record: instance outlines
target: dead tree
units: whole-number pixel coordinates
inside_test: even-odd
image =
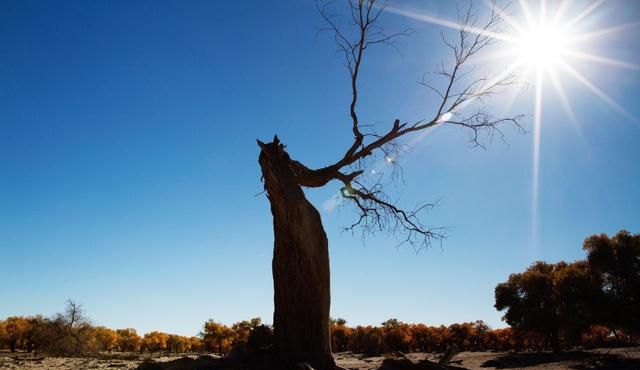
[[[420,220],[421,213],[434,205],[422,204],[412,209],[403,209],[389,197],[380,181],[368,181],[365,170],[371,159],[382,155],[394,163],[402,147],[401,139],[439,125],[460,126],[469,130],[473,145],[483,145],[484,135],[502,135],[501,126],[509,123],[519,129],[520,116],[499,118],[478,109],[468,114],[463,110],[469,103],[480,101],[513,82],[509,77],[493,80],[488,78],[470,79],[463,68],[473,56],[494,41],[489,35],[499,26],[499,9],[494,9],[482,27],[476,27],[476,17],[470,10],[459,14],[460,30],[456,44],[443,39],[452,52],[454,60],[450,68],[441,68],[436,72],[445,79],[445,89],[437,89],[426,83],[421,83],[438,94],[440,101],[429,118],[407,123],[398,118],[380,135],[366,131],[358,116],[359,79],[364,58],[368,49],[376,45],[389,44],[407,32],[387,34],[379,26],[379,20],[386,7],[375,0],[350,0],[348,4],[350,22],[357,36],[352,39],[337,24],[325,5],[317,7],[327,26],[324,30],[331,32],[345,61],[350,77],[351,98],[349,109],[353,142],[339,158],[325,167],[313,169],[291,157],[277,136],[269,143],[258,141],[260,149],[259,162],[273,218],[275,243],[272,265],[275,303],[274,322],[275,346],[280,360],[287,364],[308,363],[316,370],[328,370],[335,367],[331,352],[329,324],[330,282],[328,243],[319,213],[306,198],[303,189],[322,187],[335,180],[342,184],[341,192],[345,200],[353,204],[359,215],[350,228],[361,228],[365,233],[383,230],[403,234],[402,241],[420,249],[444,237],[444,229],[426,227]]]

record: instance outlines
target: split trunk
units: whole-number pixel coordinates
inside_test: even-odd
[[[328,244],[319,213],[306,198],[293,170],[290,158],[276,136],[273,142],[265,144],[259,142],[261,149],[259,159],[266,191],[271,207],[275,237],[272,267],[274,286],[274,316],[273,320],[276,350],[280,360],[289,365],[307,363],[317,370],[331,370],[335,367],[331,351],[329,314],[330,304],[330,278]]]

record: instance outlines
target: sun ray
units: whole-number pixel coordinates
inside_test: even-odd
[[[497,60],[515,56],[517,55],[517,52],[510,50],[503,50],[489,54],[475,57],[475,59],[469,61],[469,65],[476,65],[485,63]]]
[[[580,13],[575,17],[567,22],[567,23],[563,25],[563,29],[567,30],[570,29],[593,12],[594,11],[605,1],[603,0],[597,0]]]
[[[550,23],[551,26],[556,27],[561,20],[567,9],[569,4],[570,4],[570,0],[563,0],[555,11],[554,17],[553,18]]]
[[[523,89],[513,89],[506,98],[502,108],[506,112],[510,112],[511,109],[517,97],[522,93]],[[518,83],[528,81],[532,69],[529,65],[524,71],[518,78]],[[518,65],[524,64],[521,60]]]
[[[600,56],[582,52],[574,50],[565,50],[566,54],[577,58],[594,62],[608,65],[621,68],[637,70],[640,69],[640,65],[626,62],[615,59]]]
[[[539,19],[538,24],[544,26],[546,25],[547,5],[547,4],[546,0],[540,0]]]
[[[519,0],[520,7],[526,20],[529,27],[531,27],[535,25],[535,20],[534,22],[533,16],[526,0]]]
[[[635,123],[639,123],[637,118],[635,117],[627,111],[619,104],[600,89],[591,82],[584,76],[574,68],[566,63],[562,61],[560,64],[566,72],[567,72],[571,75],[578,81],[590,90],[617,111]]]
[[[456,108],[456,111],[460,111],[470,104],[474,102],[476,98],[481,96],[488,90],[494,88],[496,84],[504,80],[509,78],[509,75],[513,74],[520,66],[520,62],[516,62],[511,65],[502,72],[495,76],[489,80],[480,88],[473,94],[474,96],[465,101]]]
[[[562,104],[565,111],[569,117],[571,122],[575,125],[577,129],[581,132],[579,127],[577,124],[577,120],[574,112],[571,106],[567,96],[554,70],[552,69],[547,71],[549,75],[550,79],[560,98]]]
[[[459,115],[469,105],[477,101],[476,97],[510,75],[519,75],[518,82],[530,82],[535,85],[533,122],[531,223],[533,250],[537,252],[540,217],[541,141],[544,90],[552,86],[557,94],[558,99],[571,123],[575,128],[580,141],[584,144],[584,137],[568,95],[562,84],[558,73],[568,74],[622,115],[634,122],[638,123],[638,119],[577,70],[572,63],[579,61],[585,61],[607,66],[632,70],[640,70],[640,65],[590,53],[584,50],[584,42],[592,40],[639,26],[640,22],[629,23],[601,29],[583,30],[581,26],[604,4],[604,0],[591,0],[576,11],[577,15],[571,17],[567,14],[578,2],[571,0],[535,0],[537,7],[532,6],[532,0],[518,0],[520,13],[517,19],[506,13],[506,9],[497,9],[491,0],[483,0],[484,4],[498,17],[506,23],[509,29],[508,33],[499,33],[461,25],[451,21],[394,7],[386,8],[392,13],[455,30],[463,30],[476,34],[480,34],[504,42],[507,48],[476,57],[472,64],[487,63],[494,63],[498,75],[488,81],[472,96],[446,115]],[[501,109],[509,110],[516,98],[525,89],[517,89],[515,93],[511,94],[501,102]],[[411,145],[421,141],[429,132],[425,132],[412,140]],[[496,63],[500,58],[506,62]]]
[[[589,32],[582,33],[569,38],[568,38],[567,42],[574,43],[591,40],[595,38],[603,36],[608,34],[615,33],[631,28],[634,28],[640,26],[640,22],[634,22],[630,23],[624,24],[618,26],[612,27],[607,28]]]
[[[497,40],[512,42],[516,39],[504,34],[481,29],[476,27],[463,26],[458,23],[435,17],[425,14],[420,14],[391,6],[387,6],[385,10],[391,13],[418,20],[428,23],[434,24],[457,30],[464,30],[475,34],[484,35]]]
[[[542,106],[543,70],[538,68],[536,78],[535,106],[534,119],[534,134],[533,157],[532,180],[532,229],[534,240],[534,248],[537,248],[538,223],[539,215],[539,190],[540,168],[540,153]]]
[[[560,98],[562,104],[565,111],[569,117],[569,121],[573,127],[584,149],[588,151],[589,147],[587,144],[586,140],[580,125],[578,121],[574,111],[571,105],[564,89],[555,71],[550,69],[548,72],[552,83],[557,93]]]

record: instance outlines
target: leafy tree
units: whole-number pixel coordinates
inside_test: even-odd
[[[125,352],[136,352],[140,350],[141,342],[141,337],[138,335],[136,330],[131,328],[125,329],[119,329],[115,331],[118,336],[118,340],[117,345],[120,351]]]
[[[215,322],[212,318],[204,324],[203,339],[205,349],[213,352],[216,351],[220,354],[223,354],[229,352],[236,336],[234,331],[230,328],[220,323]]]
[[[333,319],[332,317],[330,320],[331,325],[334,326],[345,326],[347,322],[345,319],[341,318]]]
[[[47,343],[49,343],[51,332],[50,333],[51,321],[40,315],[27,318],[28,324],[28,329],[25,336],[26,344],[26,349],[28,352],[41,350],[42,349],[46,350]]]
[[[177,354],[185,352],[189,350],[191,345],[190,338],[182,336],[176,335],[168,335],[166,343],[168,352],[173,352]]]
[[[110,352],[118,348],[118,345],[120,338],[116,331],[102,326],[94,328],[94,335],[96,339],[99,350],[106,351]]]
[[[334,352],[341,352],[349,350],[349,345],[352,339],[354,332],[354,330],[346,326],[346,320],[339,318],[335,320],[331,319],[331,328],[332,348]]]
[[[8,335],[6,329],[6,323],[4,320],[0,320],[0,349],[4,348],[8,341]]]
[[[597,295],[597,286],[584,261],[578,261],[571,264],[561,262],[555,265],[543,262],[537,262],[530,266],[525,272],[511,275],[507,282],[498,284],[495,290],[495,307],[499,310],[506,310],[503,319],[514,328],[520,331],[528,331],[540,333],[547,337],[551,346],[554,351],[560,351],[561,334],[568,343],[577,341],[582,332],[588,328],[591,322],[593,297]],[[534,338],[529,334],[529,339]]]
[[[94,349],[92,340],[92,326],[81,305],[72,300],[67,300],[64,312],[56,314],[52,320],[50,320],[47,330],[53,340],[48,344],[46,350],[51,353],[70,355],[86,353]]]
[[[449,68],[438,71],[447,87],[441,91],[430,86],[442,99],[424,118],[408,122],[397,119],[378,134],[368,131],[370,126],[362,123],[358,110],[361,68],[365,56],[371,48],[381,44],[389,44],[407,32],[386,34],[381,30],[379,22],[385,6],[374,0],[350,0],[347,6],[349,21],[353,29],[341,29],[327,7],[319,6],[319,10],[327,25],[326,30],[332,33],[348,69],[351,98],[348,107],[353,141],[337,159],[315,170],[290,156],[277,136],[269,143],[258,142],[260,149],[259,161],[266,193],[271,206],[275,238],[273,263],[274,291],[274,330],[276,349],[281,360],[291,364],[307,362],[316,370],[329,370],[333,368],[329,315],[330,309],[330,281],[328,241],[318,212],[306,198],[303,189],[323,187],[334,180],[342,184],[341,192],[346,202],[353,204],[358,215],[351,229],[359,227],[366,233],[373,233],[377,231],[400,232],[403,240],[418,249],[429,246],[432,241],[443,237],[442,229],[425,227],[419,215],[433,206],[427,203],[410,210],[404,209],[385,193],[384,182],[367,169],[379,159],[395,166],[403,146],[403,140],[437,126],[449,126],[469,129],[472,144],[482,145],[482,133],[500,135],[499,126],[506,123],[518,126],[519,117],[496,118],[481,110],[463,112],[462,107],[474,102],[479,102],[493,94],[500,88],[510,84],[510,79],[466,79],[465,65],[482,49],[493,41],[484,33],[476,35],[469,32],[470,24],[478,25],[472,11],[460,14],[461,29],[458,42],[449,43],[454,58]],[[494,9],[486,23],[479,27],[494,31],[500,21],[499,9]],[[380,333],[375,330],[366,335],[376,336]]]
[[[195,336],[189,338],[189,350],[192,352],[202,352],[204,348],[203,347],[203,339]]]
[[[474,328],[473,333],[474,333],[470,341],[472,346],[472,350],[478,351],[487,349],[487,342],[488,335],[491,331],[489,325],[482,320],[478,320],[471,324]]]
[[[371,356],[379,355],[384,352],[384,331],[382,328],[369,326],[357,326],[354,331],[351,345],[352,351],[365,354]]]
[[[600,288],[604,296],[604,301],[597,305],[599,309],[597,313],[599,322],[613,329],[622,329],[630,333],[640,333],[640,296],[640,234],[633,234],[623,230],[611,238],[604,234],[591,236],[585,240],[583,247],[588,253],[588,264],[600,280]]]
[[[515,341],[513,337],[513,330],[509,327],[510,328],[499,329],[495,329],[487,333],[485,341],[486,341],[486,347],[484,348],[500,351],[506,351],[515,348]]]
[[[495,290],[495,306],[497,310],[507,310],[503,318],[508,324],[517,329],[535,331],[547,335],[554,351],[560,351],[559,338],[560,321],[557,315],[557,306],[553,289],[553,265],[540,261],[531,266],[523,273],[511,274],[507,282],[499,284]]]
[[[235,340],[245,342],[248,340],[250,332],[258,326],[262,324],[261,318],[257,317],[248,321],[244,320],[233,324],[231,329],[235,332]]]
[[[592,273],[586,261],[577,261],[570,264],[562,262],[558,263],[555,268],[554,285],[555,293],[558,298],[558,309],[557,313],[563,329],[565,341],[569,344],[576,345],[580,343],[582,333],[588,330],[591,324],[595,323],[594,313],[600,303],[602,303],[598,279]]]
[[[29,329],[29,324],[28,320],[23,317],[14,316],[7,318],[5,325],[6,337],[9,349],[14,352],[18,349],[24,349],[24,344],[26,341],[27,333]]]
[[[400,351],[407,352],[411,351],[411,346],[412,338],[410,326],[394,318],[386,321],[381,324],[384,332],[384,340],[383,340],[386,351]]]
[[[167,350],[167,342],[169,338],[168,334],[156,331],[144,334],[141,343],[141,351],[148,351],[152,353]]]

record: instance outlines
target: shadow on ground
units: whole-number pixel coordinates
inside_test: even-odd
[[[484,362],[481,367],[488,367],[500,369],[522,368],[531,367],[547,364],[565,362],[573,362],[576,364],[569,364],[569,369],[582,370],[603,370],[607,369],[626,370],[636,370],[640,369],[640,360],[636,359],[626,358],[618,355],[602,354],[577,351],[578,352],[550,353],[512,353]]]
[[[500,369],[519,368],[536,366],[551,363],[569,361],[583,361],[595,355],[589,353],[581,352],[568,352],[564,353],[510,353],[485,362],[481,367],[492,367]]]
[[[601,355],[589,359],[583,363],[570,366],[569,369],[582,370],[607,370],[611,369],[620,370],[636,370],[640,369],[640,359],[626,358],[621,356],[611,355]]]

